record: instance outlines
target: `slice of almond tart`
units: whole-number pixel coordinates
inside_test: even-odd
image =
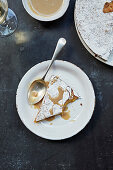
[[[37,122],[53,116],[58,115],[63,112],[63,111],[69,103],[71,103],[78,99],[78,97],[74,95],[74,93],[71,87],[70,87],[63,81],[57,76],[52,76],[48,85],[46,93],[42,101],[42,103],[38,113],[35,119],[35,122]]]

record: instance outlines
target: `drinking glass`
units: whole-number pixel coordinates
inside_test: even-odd
[[[16,30],[17,26],[17,18],[15,14],[12,10],[8,8],[8,4],[7,0],[0,0],[0,37],[4,37],[9,35],[11,34]]]

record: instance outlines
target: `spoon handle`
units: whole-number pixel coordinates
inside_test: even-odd
[[[57,45],[52,58],[51,61],[51,62],[48,67],[46,72],[42,79],[44,80],[48,72],[56,58],[62,49],[65,45],[66,44],[66,40],[64,38],[60,38],[58,41]]]

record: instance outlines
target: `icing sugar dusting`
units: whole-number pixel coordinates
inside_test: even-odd
[[[113,12],[109,13],[103,13],[103,9],[104,5],[106,2],[106,0],[77,0],[76,3],[76,8],[75,12],[76,18],[76,23],[79,31],[82,37],[85,42],[94,53],[95,53],[105,60],[107,60],[110,54],[110,52],[113,48]],[[107,0],[107,2],[112,2],[109,0]]]
[[[44,98],[42,104],[42,105],[36,118],[36,121],[38,121],[49,117],[60,114],[62,112],[63,104],[70,98],[71,94],[71,89],[70,87],[66,85],[66,83],[61,80],[61,79],[54,76],[52,76],[50,80],[49,85]],[[55,104],[50,100],[49,95],[53,98],[55,98],[59,95],[58,88],[60,87],[64,90],[63,97],[58,103],[60,104]],[[52,109],[53,111],[53,115],[51,115],[50,110]]]

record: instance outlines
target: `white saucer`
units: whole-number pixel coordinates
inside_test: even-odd
[[[30,7],[29,4],[29,0],[22,0],[23,5],[25,9],[28,13],[30,15],[34,18],[41,21],[52,21],[57,19],[63,16],[67,10],[67,9],[69,5],[70,0],[64,0],[63,4],[59,10],[55,13],[51,15],[48,16],[38,15],[38,13],[34,12],[33,11]]]
[[[88,50],[90,54],[100,61],[108,65],[113,66],[113,53],[111,53],[107,61],[104,60],[94,53],[90,48],[85,42],[82,37],[82,35],[81,35],[77,26],[76,17],[76,2],[75,4],[75,8],[74,15],[75,27],[78,35],[82,43],[87,50]]]
[[[71,118],[69,120],[65,120],[60,116],[56,116],[56,118],[51,122],[46,121],[42,121],[39,123],[34,123],[34,120],[38,110],[34,109],[34,107],[29,105],[27,99],[27,94],[30,83],[34,80],[38,78],[41,78],[44,74],[50,61],[46,61],[38,64],[31,68],[24,76],[20,82],[17,90],[16,101],[17,110],[20,117],[25,126],[32,132],[37,135],[43,138],[54,140],[59,140],[68,138],[76,134],[82,130],[90,120],[94,110],[95,102],[95,96],[92,84],[86,74],[79,68],[73,64],[70,63],[65,61],[57,60],[56,60],[48,74],[47,78],[46,76],[46,81],[50,80],[51,75],[56,75],[58,76],[70,86],[74,90],[75,94],[79,95],[80,99],[68,105],[68,107],[70,111]]]

